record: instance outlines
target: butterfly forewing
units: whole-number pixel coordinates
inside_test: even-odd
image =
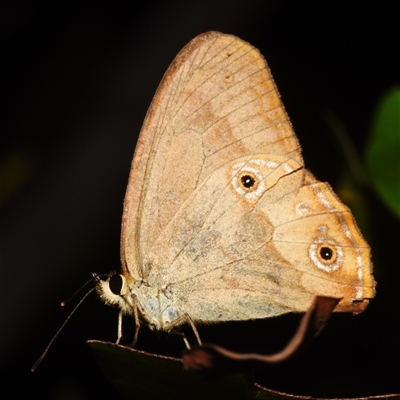
[[[143,126],[130,177],[125,202],[122,233],[122,256],[131,274],[136,277],[144,273],[143,268],[149,250],[190,194],[216,169],[237,158],[258,153],[270,153],[287,155],[302,163],[299,146],[281,102],[265,60],[253,46],[233,36],[212,32],[198,36],[180,52],[166,73],[154,98]]]

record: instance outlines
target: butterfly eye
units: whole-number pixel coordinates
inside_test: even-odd
[[[316,239],[309,249],[309,255],[312,261],[316,267],[327,272],[332,272],[337,270],[341,265],[343,258],[343,252],[340,246],[337,245],[333,240],[321,237],[321,238]]]
[[[111,276],[109,280],[109,287],[112,293],[116,295],[120,295],[123,287],[124,285],[125,278],[121,275],[116,274],[112,276]]]

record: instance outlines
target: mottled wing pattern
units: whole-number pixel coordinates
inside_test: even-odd
[[[263,318],[291,311],[306,311],[317,294],[343,299],[336,310],[357,312],[363,310],[374,293],[369,247],[362,237],[348,208],[341,203],[327,184],[319,182],[304,168],[298,143],[264,58],[253,46],[233,36],[211,32],[197,37],[180,52],[164,76],[146,117],[135,154],[124,206],[121,252],[124,270],[146,286],[160,290],[180,315],[189,315],[193,321],[243,320],[253,318]]]
[[[167,71],[154,98],[145,120],[135,153],[124,205],[121,251],[122,263],[136,279],[147,272],[143,270],[148,252],[183,204],[202,182],[216,170],[232,160],[247,155],[266,153],[285,155],[302,163],[299,146],[266,63],[259,51],[249,44],[233,36],[210,31],[195,38],[181,51]]]

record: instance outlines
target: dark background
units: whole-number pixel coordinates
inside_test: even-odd
[[[346,127],[360,155],[364,148],[373,111],[380,96],[399,81],[399,2],[209,1],[181,1],[164,2],[94,3],[66,2],[0,2],[1,80],[2,105],[0,109],[1,148],[0,173],[4,183],[1,196],[0,360],[1,398],[82,399],[119,398],[119,394],[101,375],[84,341],[88,339],[116,340],[117,310],[102,305],[95,295],[91,295],[76,313],[54,344],[40,368],[33,374],[28,370],[65,319],[77,299],[66,309],[60,309],[58,304],[91,277],[90,272],[105,273],[119,268],[119,241],[122,206],[131,160],[142,121],[162,75],[179,50],[197,34],[210,30],[234,34],[258,47],[267,59],[302,146],[306,165],[321,180],[336,186],[343,171],[343,156],[324,117],[326,109],[334,113]],[[295,394],[319,396],[362,396],[400,392],[399,269],[399,224],[369,189],[365,190],[369,220],[363,231],[371,245],[377,282],[377,296],[362,316],[335,315],[321,335],[305,352],[286,364],[266,368],[257,374],[257,380],[268,387]],[[300,317],[295,315],[263,321],[223,324],[199,329],[202,338],[234,349],[271,352],[280,349],[293,332]],[[183,346],[180,338],[143,329],[139,337],[139,348],[177,355]],[[127,321],[126,334],[129,341],[133,334],[133,324]]]

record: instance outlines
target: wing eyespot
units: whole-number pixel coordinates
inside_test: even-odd
[[[244,197],[249,200],[259,198],[265,190],[265,186],[264,177],[259,169],[249,165],[251,162],[248,163],[242,162],[235,165],[232,170],[232,176],[231,183],[237,194]]]
[[[325,262],[330,263],[335,261],[337,256],[336,251],[333,247],[324,245],[321,245],[318,250],[318,254],[322,262]]]
[[[343,260],[343,250],[333,239],[325,237],[318,237],[309,248],[309,256],[314,265],[318,268],[324,271],[329,273],[333,272],[337,270],[341,267]]]
[[[238,181],[241,186],[243,190],[248,192],[256,190],[258,186],[257,177],[253,174],[249,172],[245,172],[238,175]]]

